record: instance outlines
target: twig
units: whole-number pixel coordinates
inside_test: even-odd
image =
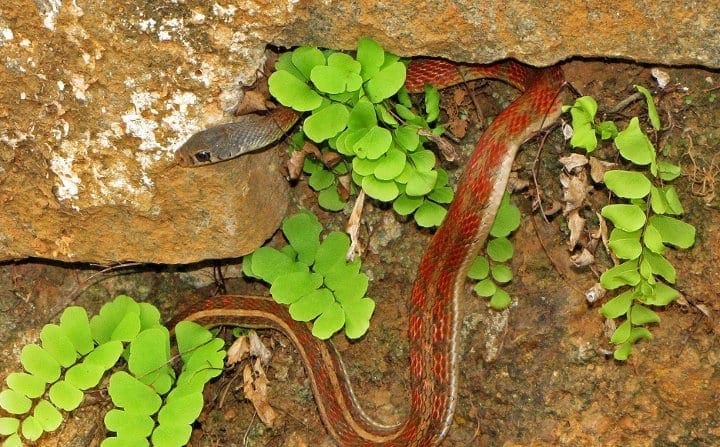
[[[79,283],[73,291],[69,294],[68,298],[68,302],[72,302],[88,287],[90,282],[97,277],[104,274],[115,270],[138,266],[143,265],[143,263],[135,262],[127,263],[114,265],[103,269],[91,275],[87,278]]]
[[[251,420],[244,434],[243,439],[243,445],[246,446],[248,445],[248,438],[249,434],[254,422],[257,415],[257,412],[253,412],[253,415]]]
[[[632,103],[644,97],[643,93],[637,92],[628,97],[621,101],[608,111],[608,113],[618,113]]]
[[[535,192],[536,200],[542,216],[546,223],[549,223],[549,220],[547,219],[540,195],[540,190],[539,185],[537,179],[537,169],[539,162],[540,155],[545,144],[545,142],[550,132],[546,131],[542,137],[535,157],[533,163],[531,170]]]
[[[235,372],[223,389],[219,396],[218,408],[222,409],[226,398],[228,394],[233,387],[235,382],[241,373],[242,370],[239,363],[235,368]]]
[[[473,92],[470,88],[464,72],[462,70],[460,66],[455,66],[458,73],[462,79],[463,84],[468,93],[476,111],[477,117],[481,126],[485,126],[485,118],[481,108]],[[485,81],[482,82],[485,83]]]
[[[219,264],[215,264],[213,267],[213,277],[217,292],[220,292],[216,294],[227,295],[227,289],[224,275],[222,271],[222,266]]]
[[[87,278],[79,282],[79,283],[68,296],[67,300],[63,302],[61,306],[50,315],[50,320],[54,320],[68,305],[73,304],[82,292],[83,293],[89,286],[108,278],[107,277],[99,278],[95,281],[92,281],[99,276],[115,270],[143,265],[143,263],[135,262],[130,263],[126,263],[114,265],[103,269],[91,275]]]

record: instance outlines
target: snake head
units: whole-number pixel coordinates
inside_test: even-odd
[[[180,166],[187,167],[193,167],[206,165],[222,161],[228,157],[221,157],[224,152],[221,148],[227,144],[227,134],[221,130],[220,125],[203,130],[192,135],[175,153],[175,160]]]
[[[175,153],[175,160],[180,166],[189,167],[201,166],[226,160],[273,145],[280,138],[292,127],[299,118],[299,114],[291,109],[278,106],[272,113],[263,115],[257,114],[243,115],[232,122],[221,124],[208,128],[192,135]]]

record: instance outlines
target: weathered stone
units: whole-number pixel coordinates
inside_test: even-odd
[[[511,56],[533,64],[548,65],[572,56],[618,57],[665,64],[691,63],[720,68],[719,1],[689,2],[512,1],[508,2],[446,1],[409,2],[337,1],[243,1],[232,3],[193,1],[160,3],[156,1],[82,2],[3,0],[0,10],[0,176],[0,259],[35,257],[107,263],[113,261],[180,262],[238,256],[256,247],[277,227],[286,206],[286,185],[277,171],[277,153],[270,151],[247,159],[194,170],[172,167],[172,153],[193,133],[207,126],[232,119],[230,112],[242,96],[240,85],[252,83],[264,59],[266,43],[287,46],[305,44],[352,49],[360,36],[370,36],[400,55],[437,55],[465,61],[487,62]]]
[[[121,198],[121,192],[107,194],[103,202],[94,202],[96,193],[79,193],[77,200],[58,200],[47,192],[51,187],[40,171],[25,170],[23,176],[36,174],[38,181],[22,183],[13,182],[16,173],[10,173],[3,183],[3,195],[10,199],[3,206],[3,212],[0,216],[0,250],[8,257],[25,257],[30,256],[108,264],[131,260],[162,263],[185,263],[208,259],[237,257],[252,251],[272,235],[283,217],[287,207],[288,185],[278,172],[278,149],[266,151],[199,169],[190,169],[173,166],[153,175],[154,183],[134,194],[128,190],[126,201]],[[98,183],[89,182],[90,187],[111,182],[119,177],[109,168],[106,179],[97,179]],[[33,168],[32,164],[19,163],[24,167]]]
[[[32,257],[105,263],[128,261],[186,263],[204,259],[238,257],[255,249],[274,233],[285,213],[288,201],[288,184],[279,172],[280,150],[269,150],[198,170],[174,166],[173,152],[189,135],[207,125],[228,119],[220,103],[240,100],[239,85],[253,78],[256,67],[246,64],[243,54],[255,63],[263,57],[264,44],[255,43],[254,50],[233,48],[236,38],[220,9],[212,19],[216,31],[210,36],[205,26],[194,27],[189,23],[206,21],[188,8],[169,5],[159,9],[156,3],[63,4],[55,13],[49,5],[43,14],[31,1],[9,1],[0,5],[0,52],[4,68],[0,73],[0,224],[0,259]],[[220,55],[212,52],[213,46],[224,48]],[[198,8],[208,13],[212,8]]]
[[[387,49],[402,55],[430,55],[446,57],[453,60],[486,63],[506,58],[515,58],[534,65],[547,66],[574,56],[599,57],[614,57],[658,64],[697,64],[715,68],[720,67],[720,0],[682,2],[578,0],[552,1],[530,0],[490,1],[464,0],[435,0],[399,2],[363,0],[324,2],[315,1],[301,2],[280,35],[271,40],[284,45],[296,45],[301,42],[336,48],[354,49],[358,38],[367,35],[371,36]]]

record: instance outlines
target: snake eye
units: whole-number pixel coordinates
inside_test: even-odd
[[[199,151],[194,154],[195,159],[200,163],[206,163],[211,161],[211,155],[209,151]]]

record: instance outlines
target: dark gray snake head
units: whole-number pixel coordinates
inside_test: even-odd
[[[191,136],[175,153],[175,160],[180,166],[189,167],[202,166],[227,160],[268,146],[280,139],[296,122],[299,115],[290,109],[280,107],[267,115],[250,114],[239,117],[237,121],[210,127]]]

